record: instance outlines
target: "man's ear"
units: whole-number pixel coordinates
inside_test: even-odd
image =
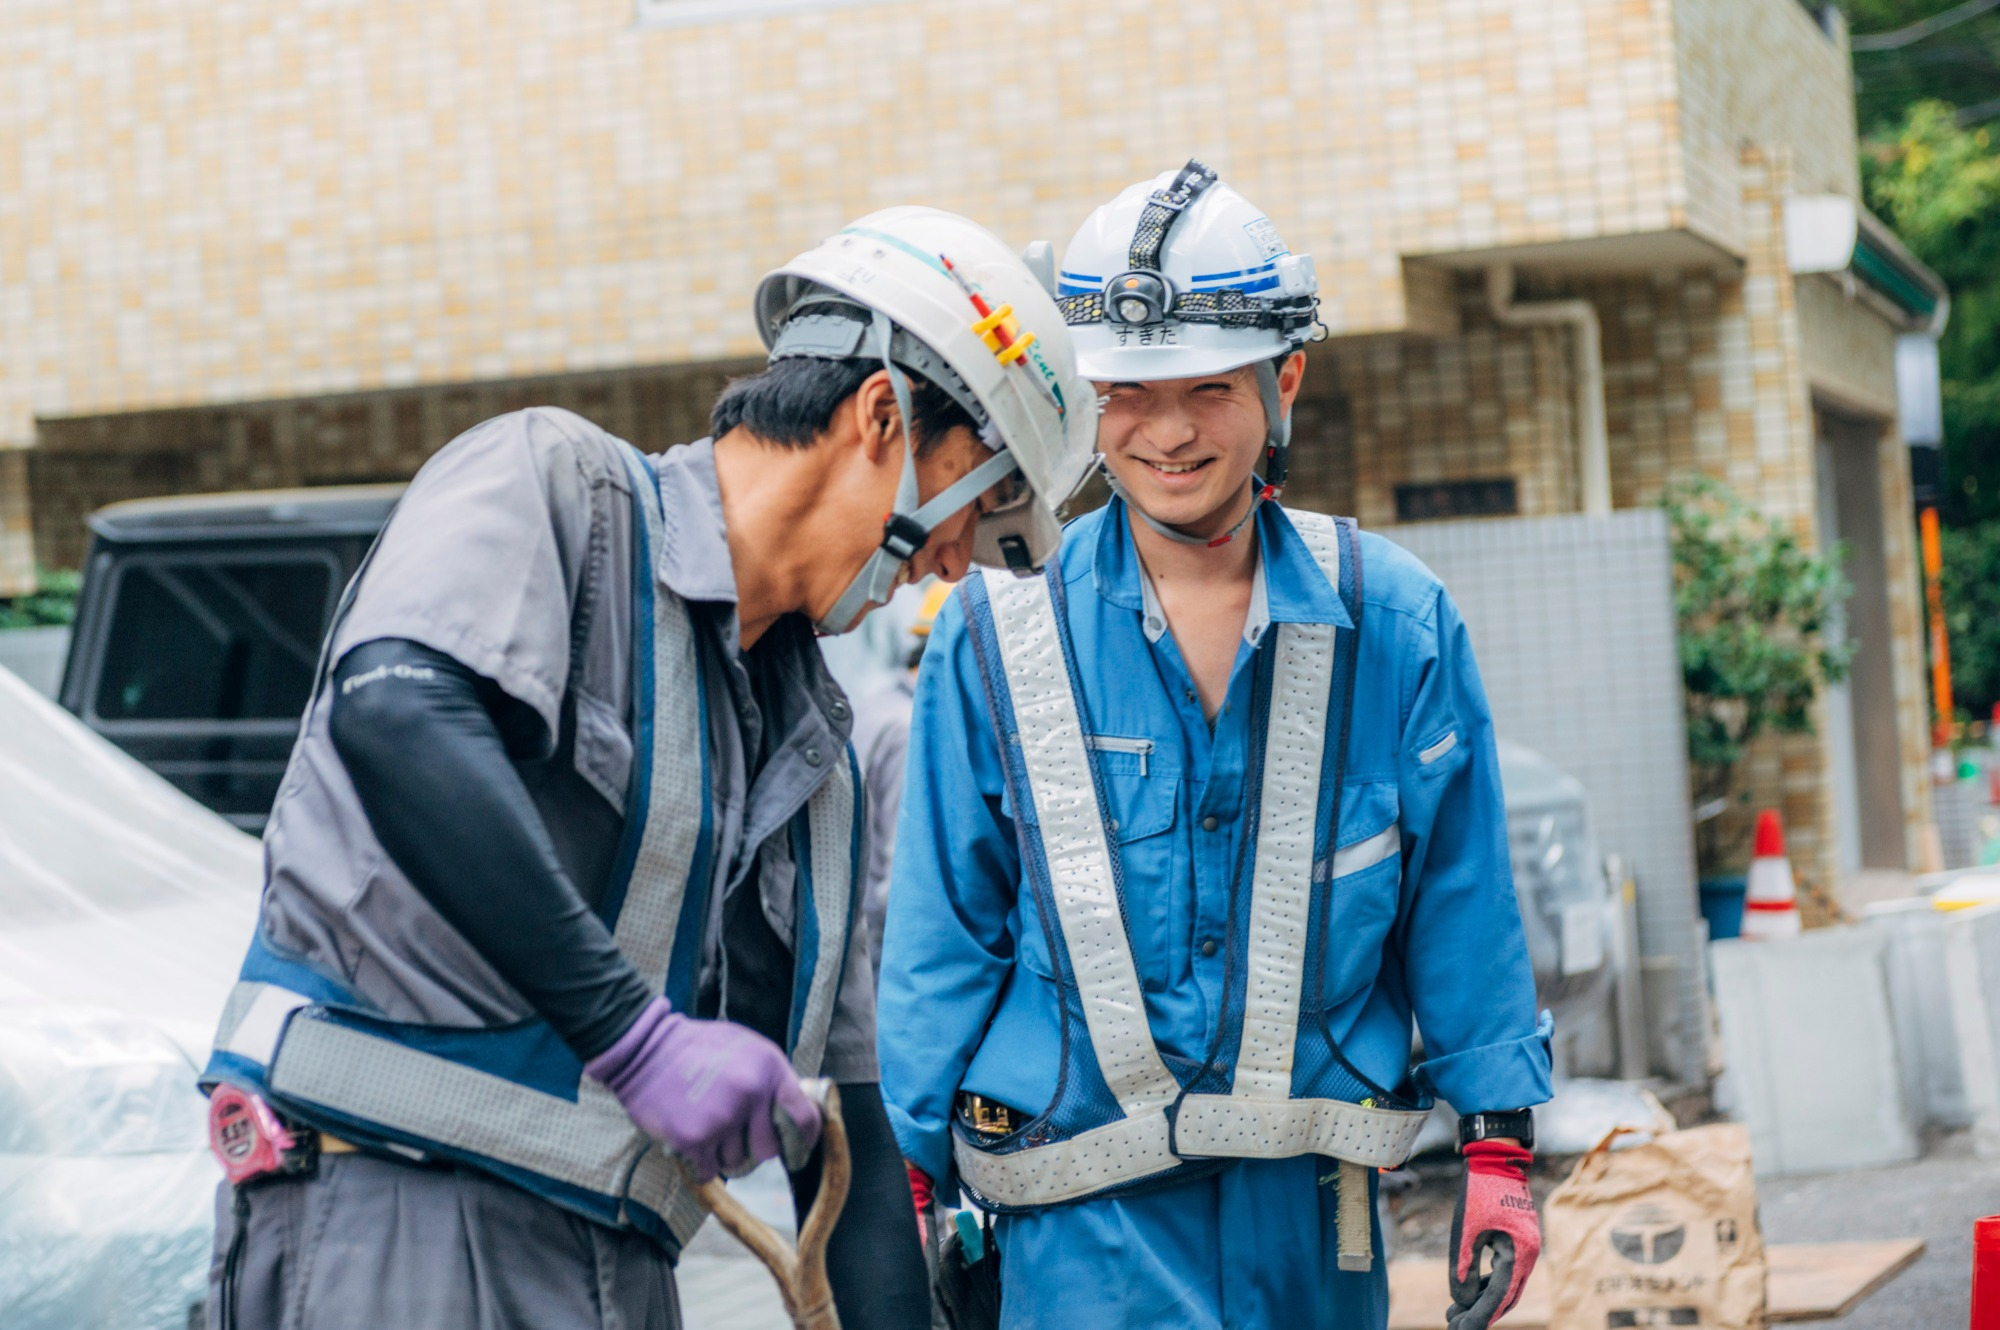
[[[863,381],[850,399],[851,423],[870,462],[879,466],[891,455],[899,462],[904,445],[902,419],[888,370],[876,371]]]
[[[1293,353],[1280,368],[1277,375],[1278,390],[1283,408],[1289,411],[1301,389],[1306,359],[1305,353],[1301,350]]]

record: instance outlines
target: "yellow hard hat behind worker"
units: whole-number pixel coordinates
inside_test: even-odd
[[[922,639],[930,635],[935,620],[955,587],[955,583],[938,580],[930,587],[915,618],[908,631],[913,636]]]

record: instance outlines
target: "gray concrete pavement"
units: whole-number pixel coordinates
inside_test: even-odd
[[[1935,1140],[1924,1158],[1910,1165],[1810,1177],[1766,1180],[1760,1183],[1760,1212],[1768,1242],[1799,1242],[1923,1237],[1929,1245],[1921,1260],[1836,1324],[1846,1330],[1954,1330],[1968,1321],[1973,1219],[2000,1211],[2000,1162],[1975,1158],[1966,1132]]]
[[[754,1256],[715,1222],[708,1223],[683,1255],[678,1272],[686,1330],[790,1330],[774,1281]],[[791,1234],[795,1222],[789,1187],[781,1168],[772,1162],[746,1178],[731,1183],[731,1189],[755,1215],[781,1233]]]

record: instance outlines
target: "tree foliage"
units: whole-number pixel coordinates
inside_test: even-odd
[[[1892,133],[1867,143],[1862,160],[1868,202],[1926,264],[1943,278],[1952,291],[1952,315],[1940,345],[1946,415],[1942,518],[1955,525],[2000,518],[2000,160],[1989,128],[1959,129],[1951,108],[1937,101],[1921,101],[1909,106]]]
[[[1865,136],[1861,163],[1866,201],[1950,287],[1954,308],[1940,346],[1946,412],[1940,513],[1945,525],[1944,589],[1956,699],[1965,710],[1983,717],[2000,698],[2000,473],[2000,6],[1891,51],[1854,53],[1858,117]],[[1842,0],[1854,33],[1890,32],[1958,10],[1960,0]]]
[[[1772,521],[1713,478],[1696,477],[1674,483],[1663,500],[1671,526],[1679,648],[1687,708],[1687,741],[1697,801],[1727,800],[1734,792],[1734,775],[1748,745],[1764,732],[1801,733],[1812,731],[1812,704],[1820,687],[1847,677],[1852,648],[1829,643],[1828,627],[1848,593],[1839,550],[1824,558],[1807,551],[1791,531]],[[1705,870],[1715,868],[1728,847],[1717,843],[1706,819],[1702,847]]]
[[[1991,521],[1962,528],[1946,528],[1942,531],[1944,560],[1943,581],[1948,590],[1946,620],[1949,633],[1955,698],[1964,709],[1976,717],[1986,717],[2000,700],[2000,521]]]
[[[1896,123],[1910,104],[1920,99],[1938,99],[1989,118],[2000,109],[1986,110],[1986,104],[2000,95],[2000,10],[1983,12],[1894,50],[1854,52],[1854,65],[1858,123],[1864,136],[1873,136]],[[1856,37],[1900,31],[1958,8],[1963,0],[1840,0],[1851,30]]]

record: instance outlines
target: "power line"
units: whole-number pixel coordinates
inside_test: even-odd
[[[1966,0],[1962,4],[1928,19],[1892,31],[1853,37],[1850,46],[1855,53],[1883,52],[1903,48],[1999,7],[2000,0]]]
[[[2000,97],[1957,110],[1955,117],[1956,125],[1963,130],[2000,116]]]

